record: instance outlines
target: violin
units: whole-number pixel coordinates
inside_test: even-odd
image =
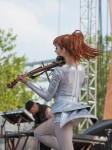
[[[39,75],[35,76],[33,75],[38,73],[40,72],[40,76],[41,74],[47,71],[49,71],[53,68],[57,66],[61,66],[65,64],[65,62],[64,57],[60,56],[57,56],[56,61],[55,61],[48,65],[39,67],[23,75],[23,77],[28,77],[32,79],[33,79],[38,76],[39,76]],[[7,84],[8,89],[9,88],[13,88],[18,82],[18,79],[17,78],[13,80],[13,82]]]

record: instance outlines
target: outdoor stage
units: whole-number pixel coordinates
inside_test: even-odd
[[[4,149],[2,150],[27,150],[26,146],[29,141],[29,137],[30,139],[33,137],[34,137],[33,131],[32,129],[28,130],[25,130],[21,131],[21,127],[22,123],[29,123],[34,121],[33,119],[26,110],[17,110],[15,111],[5,112],[0,115],[4,118],[4,121],[2,125],[1,126],[1,133],[0,137],[3,141],[4,139]],[[111,150],[112,148],[112,120],[110,119],[111,120],[106,120],[98,121],[86,130],[85,131],[84,133],[75,135],[75,132],[73,138],[74,149],[77,150]],[[18,125],[17,126],[17,130],[9,131],[11,130],[6,131],[5,128],[6,121],[12,124]],[[38,150],[36,149],[31,149],[34,150]],[[21,148],[19,148],[20,146],[21,144]]]

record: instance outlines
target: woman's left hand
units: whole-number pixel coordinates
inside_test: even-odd
[[[18,75],[17,78],[17,80],[23,83],[26,83],[27,81],[27,79],[23,76],[25,75]]]

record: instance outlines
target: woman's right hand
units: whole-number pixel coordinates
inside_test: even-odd
[[[26,83],[27,81],[27,79],[23,76],[25,75],[18,75],[17,78],[17,80],[23,83]]]

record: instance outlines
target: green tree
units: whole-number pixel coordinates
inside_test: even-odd
[[[98,36],[99,34],[98,40],[98,44],[97,46],[100,51],[100,54],[98,58],[98,64],[97,62],[98,66],[97,79],[97,98],[98,114],[98,118],[101,119],[102,119],[104,111],[104,103],[106,92],[108,79],[109,71],[110,54],[111,47],[111,43],[112,37],[110,36],[105,36],[103,37],[99,32]]]
[[[25,64],[26,60],[25,56],[21,57],[17,57],[15,53],[13,51],[15,47],[16,35],[13,36],[12,30],[10,28],[7,32],[1,29],[0,30],[0,111],[6,111],[15,109],[19,109],[23,107],[24,107],[24,105],[25,101],[32,98],[33,93],[26,88],[25,85],[19,83],[12,89],[7,88],[7,84],[12,82],[18,74],[23,74],[21,73],[25,72]]]
[[[97,47],[99,51],[100,54],[99,55],[97,58],[97,115],[99,119],[102,119],[104,111],[104,103],[106,92],[108,79],[109,71],[110,54],[111,46],[112,37],[108,35],[104,36],[102,36],[102,35],[98,30],[98,38]],[[96,40],[96,36],[89,38],[87,37],[89,36],[85,37],[86,42],[90,44],[94,45],[94,44]]]

